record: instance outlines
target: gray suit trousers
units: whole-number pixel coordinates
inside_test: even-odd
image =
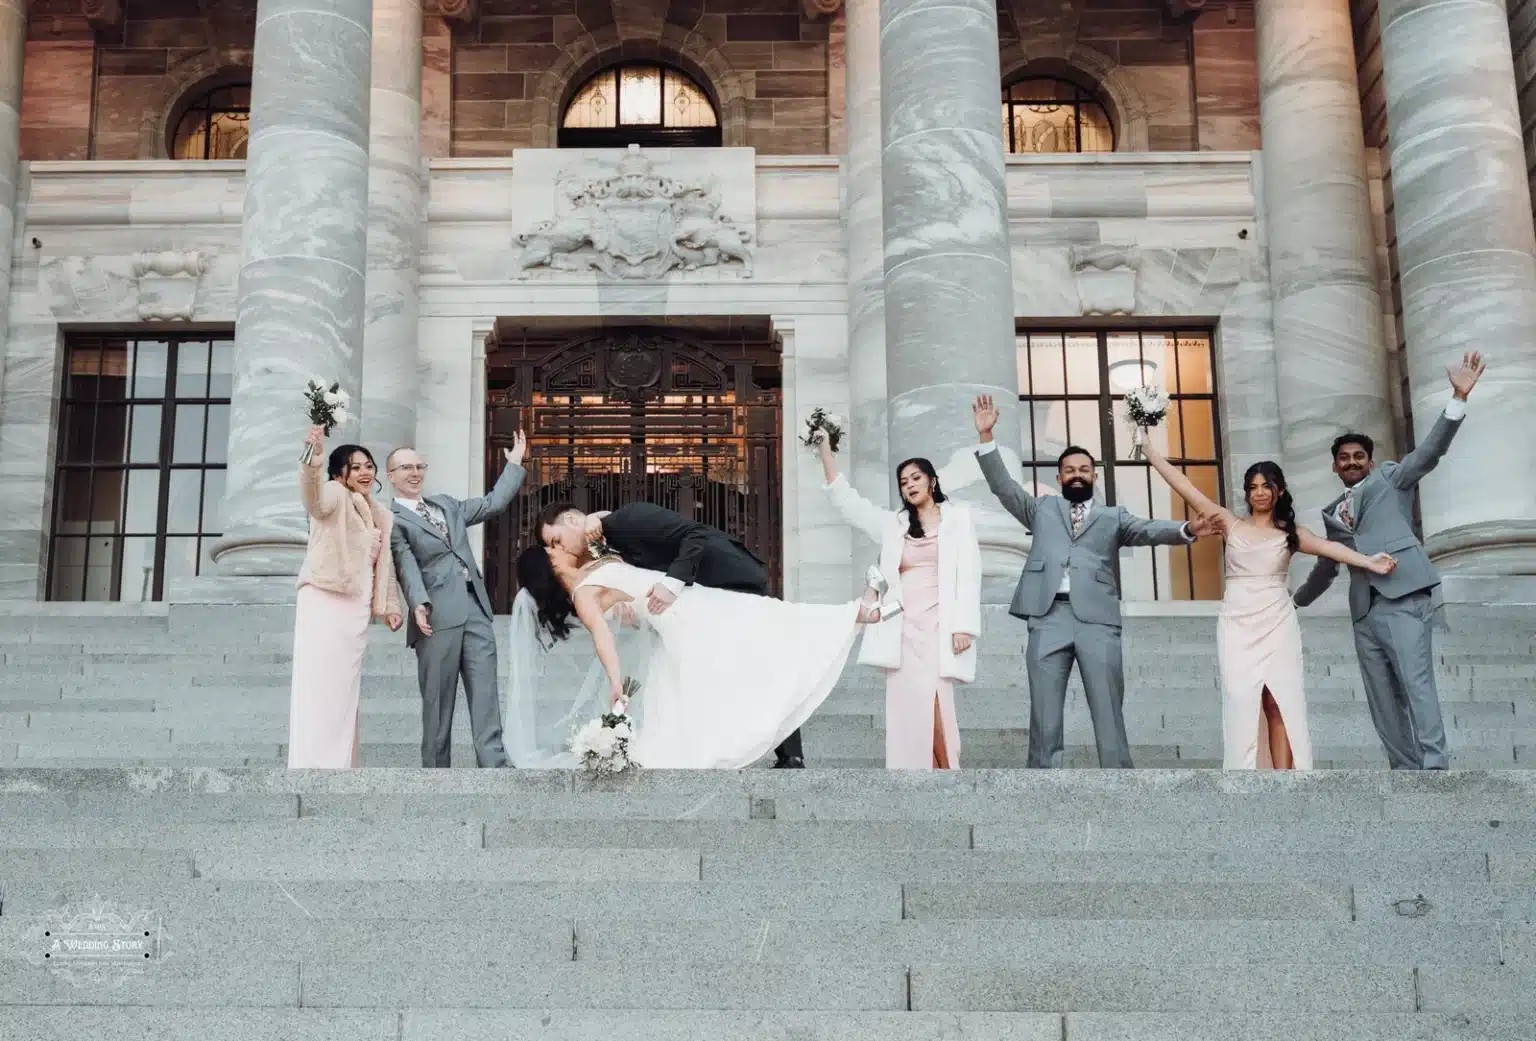
[[[1364,617],[1354,623],[1355,643],[1371,717],[1393,769],[1448,769],[1449,759],[1442,710],[1435,685],[1432,628],[1434,608],[1432,591],[1426,590],[1389,600],[1372,590],[1370,607]]]
[[[1070,604],[1057,599],[1043,616],[1030,618],[1026,660],[1031,701],[1028,764],[1030,768],[1061,768],[1064,764],[1064,711],[1067,685],[1074,660],[1081,675],[1095,733],[1099,764],[1103,768],[1132,768],[1132,763],[1123,715],[1124,690],[1121,629],[1117,626],[1079,621]]]
[[[427,768],[450,768],[453,719],[459,678],[463,678],[477,765],[481,767],[506,767],[511,764],[503,744],[499,700],[495,635],[492,622],[476,604],[463,625],[434,631],[432,635],[421,637],[416,646],[419,684],[422,695],[422,765]]]

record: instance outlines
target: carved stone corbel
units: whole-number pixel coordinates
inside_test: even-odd
[[[90,26],[97,31],[107,31],[120,29],[123,23],[123,9],[120,0],[84,0],[83,13]]]
[[[473,26],[478,14],[478,7],[477,0],[438,0],[438,9],[440,16],[449,21],[465,26]]]
[[[137,313],[140,319],[146,321],[190,321],[195,314],[196,296],[201,278],[208,268],[208,257],[200,251],[183,251],[144,252],[136,255],[130,271],[138,289]]]
[[[1129,246],[1093,245],[1073,247],[1070,258],[1078,291],[1082,315],[1129,315],[1135,313],[1137,302],[1137,279],[1140,263],[1139,249]]]
[[[843,6],[843,0],[801,0],[801,7],[803,15],[808,20],[814,21],[824,18],[829,18],[836,14]]]

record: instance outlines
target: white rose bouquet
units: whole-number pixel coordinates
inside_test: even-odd
[[[347,392],[343,391],[337,382],[332,382],[327,386],[326,382],[318,377],[310,377],[303,392],[310,424],[323,427],[325,435],[329,436],[335,428],[347,422],[350,418],[349,410],[350,398]],[[313,457],[313,446],[307,443],[300,462],[308,465]]]
[[[639,683],[627,677],[623,682],[623,698],[612,711],[588,722],[574,730],[569,748],[580,758],[587,772],[602,775],[614,775],[642,765],[629,757],[629,742],[633,735],[633,727],[627,712],[628,703],[639,691]]]
[[[1163,422],[1169,405],[1169,395],[1160,388],[1144,385],[1128,392],[1125,399],[1133,436],[1133,458],[1142,458],[1146,430]]]
[[[846,420],[841,416],[828,412],[820,407],[816,407],[806,421],[807,432],[801,439],[802,443],[809,447],[815,448],[824,436],[832,452],[838,452],[841,440],[847,428]]]

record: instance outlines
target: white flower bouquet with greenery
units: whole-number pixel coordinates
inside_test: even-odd
[[[333,430],[349,420],[350,396],[334,381],[328,385],[320,377],[311,377],[307,382],[304,392],[306,407],[311,425],[323,427],[324,433],[328,438]],[[308,465],[313,457],[313,446],[307,443],[300,462]]]
[[[806,421],[806,433],[801,439],[802,443],[809,447],[815,448],[824,437],[832,453],[838,452],[841,440],[847,428],[846,420],[841,416],[828,412],[820,407],[816,407]]]
[[[1170,403],[1168,394],[1162,389],[1145,384],[1128,392],[1125,399],[1133,436],[1133,458],[1142,458],[1144,454],[1142,449],[1145,442],[1146,430],[1162,423]]]

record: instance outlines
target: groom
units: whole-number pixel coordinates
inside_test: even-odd
[[[1004,507],[1033,534],[1031,549],[1009,612],[1028,621],[1026,663],[1031,702],[1027,767],[1034,768],[1063,767],[1065,695],[1072,666],[1076,661],[1093,723],[1100,768],[1132,768],[1122,709],[1124,692],[1119,595],[1115,566],[1122,546],[1186,545],[1211,532],[1211,522],[1203,518],[1186,523],[1141,519],[1120,508],[1094,503],[1095,461],[1087,450],[1071,445],[1057,460],[1061,496],[1034,497],[1009,476],[992,437],[1000,413],[989,396],[980,396],[973,405],[973,417],[980,443],[976,453],[989,487]]]
[[[769,595],[769,576],[763,563],[739,540],[718,529],[687,518],[671,510],[645,502],[635,502],[608,513],[586,515],[569,503],[557,503],[545,508],[540,515],[540,538],[546,546],[558,545],[577,555],[591,543],[601,541],[634,567],[665,572],[665,577],[650,590],[646,608],[652,614],[663,614],[691,584],[765,596]],[[805,766],[800,732],[796,729],[776,750],[775,768],[801,769]]]
[[[1413,510],[1416,486],[1442,459],[1465,417],[1467,397],[1486,368],[1479,352],[1466,352],[1460,366],[1446,369],[1454,394],[1423,441],[1399,462],[1386,461],[1378,469],[1373,462],[1374,443],[1367,435],[1350,433],[1339,436],[1333,444],[1333,467],[1346,487],[1343,494],[1323,509],[1326,537],[1367,554],[1390,552],[1398,563],[1391,575],[1378,575],[1351,567],[1349,598],[1357,654],[1371,717],[1393,769],[1448,769],[1449,759],[1442,712],[1435,685],[1431,622],[1439,601],[1440,578],[1413,529]],[[1338,563],[1321,558],[1293,598],[1298,608],[1312,603],[1330,586],[1337,573]]]
[[[410,610],[406,644],[416,650],[422,704],[422,766],[429,768],[450,768],[452,727],[459,677],[463,678],[477,765],[481,767],[511,767],[502,739],[492,605],[466,530],[506,511],[524,480],[525,438],[519,431],[513,448],[504,450],[506,465],[489,496],[461,500],[445,495],[422,496],[428,464],[413,448],[396,448],[385,462],[394,493],[391,544],[397,575]]]

